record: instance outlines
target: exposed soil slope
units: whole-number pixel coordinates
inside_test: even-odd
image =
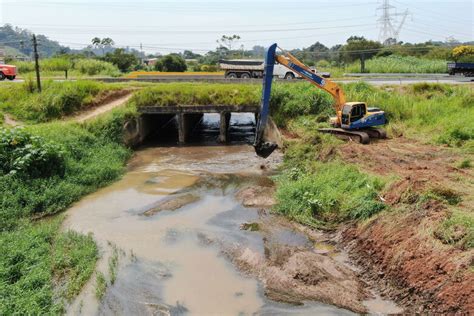
[[[109,91],[97,97],[92,104],[89,105],[89,109],[75,116],[73,119],[78,122],[83,122],[94,118],[126,103],[132,96],[132,90],[118,90],[116,91]]]
[[[386,293],[418,311],[446,313],[469,313],[474,311],[474,250],[457,249],[453,246],[444,244],[435,237],[434,231],[439,223],[450,213],[447,202],[421,198],[430,190],[436,190],[460,197],[461,201],[456,207],[467,212],[473,212],[474,175],[471,169],[459,169],[453,166],[463,158],[450,150],[440,147],[425,145],[403,138],[398,138],[362,146],[358,144],[348,143],[340,147],[339,152],[345,161],[359,164],[364,170],[381,175],[393,175],[398,178],[386,191],[382,198],[391,206],[392,211],[384,213],[364,225],[354,225],[344,230],[342,235],[358,262],[370,272],[373,279],[394,285],[395,289],[388,289]]]

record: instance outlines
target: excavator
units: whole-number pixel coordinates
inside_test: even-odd
[[[358,141],[363,144],[369,143],[371,138],[377,138],[381,139],[386,138],[386,133],[384,129],[375,127],[387,124],[385,112],[377,108],[369,108],[365,102],[346,102],[345,94],[341,87],[331,80],[321,77],[310,68],[301,62],[290,53],[279,48],[277,44],[273,44],[266,51],[261,106],[254,145],[257,155],[266,158],[279,146],[271,140],[266,139],[266,130],[269,119],[270,112],[269,105],[272,86],[274,64],[278,63],[299,74],[301,77],[317,87],[331,94],[334,99],[334,106],[336,113],[336,117],[331,118],[331,128],[320,128],[319,132],[326,133],[330,133],[343,138],[347,138]],[[283,54],[277,54],[277,47],[281,50]]]

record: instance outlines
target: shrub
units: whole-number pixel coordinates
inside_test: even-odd
[[[156,71],[173,72],[183,72],[187,70],[187,67],[186,62],[180,55],[174,54],[169,54],[159,59],[155,66]]]
[[[55,175],[63,176],[65,169],[65,164],[63,152],[61,147],[54,143],[45,141],[43,137],[33,136],[22,128],[14,128],[12,129],[0,128],[0,176],[5,174],[12,175],[17,175],[30,178],[49,177]]]
[[[81,74],[92,76],[99,75],[120,76],[120,72],[118,68],[109,62],[92,59],[81,59],[75,62],[75,67]]]

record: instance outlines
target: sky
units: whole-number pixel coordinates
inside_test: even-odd
[[[188,48],[200,54],[216,48],[216,40],[223,35],[237,34],[242,38],[236,46],[250,49],[255,45],[268,46],[275,42],[286,49],[307,47],[318,41],[328,46],[344,43],[352,34],[375,40],[379,39],[380,25],[377,21],[382,15],[382,10],[376,9],[382,5],[382,0],[248,0],[213,0],[209,1],[195,0],[135,0],[0,0],[0,25],[8,23],[41,34],[72,48],[82,48],[88,45],[93,37],[111,37],[119,47],[132,47],[150,53],[161,53],[178,52]],[[444,41],[450,37],[463,41],[474,41],[474,0],[437,1],[419,0],[390,0],[391,13],[396,14],[394,24],[398,26],[407,8],[409,13],[399,35],[399,40],[406,42],[424,42],[428,40]]]

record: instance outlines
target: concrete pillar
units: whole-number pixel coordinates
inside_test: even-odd
[[[188,139],[190,134],[194,128],[200,121],[202,119],[203,115],[202,113],[179,113],[181,114],[177,114],[178,129],[179,137],[179,144],[185,144]]]
[[[221,112],[220,115],[220,127],[219,142],[224,143],[226,143],[228,140],[228,134],[230,122],[231,114],[230,112]]]

